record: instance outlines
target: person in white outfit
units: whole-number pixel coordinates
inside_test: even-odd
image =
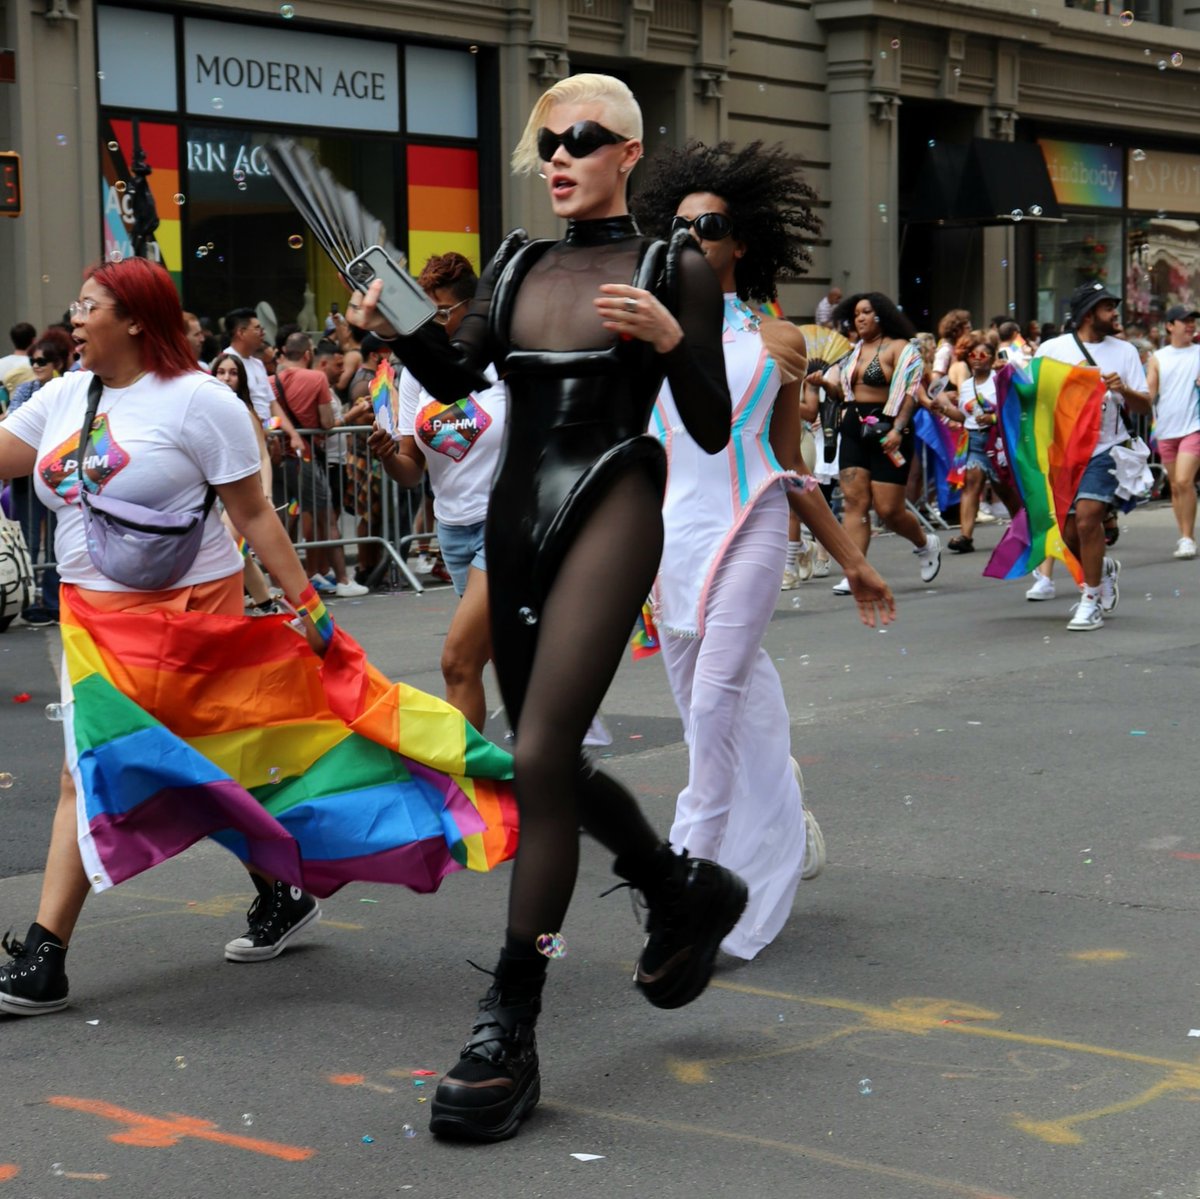
[[[722,453],[708,454],[686,434],[669,386],[662,389],[649,426],[667,450],[669,469],[664,511],[664,549],[654,594],[662,654],[689,748],[689,777],[678,799],[670,840],[674,847],[737,871],[749,885],[749,905],[720,947],[734,956],[751,960],[778,935],[789,915],[800,878],[816,876],[824,861],[824,842],[815,819],[804,806],[799,768],[790,754],[789,720],[780,679],[760,642],[776,605],[787,543],[789,488],[806,496],[801,515],[853,572],[860,602],[890,621],[893,608],[888,588],[838,527],[811,475],[797,475],[800,422],[800,388],[806,372],[806,341],[795,325],[765,316],[747,303],[774,301],[776,274],[802,271],[805,259],[797,237],[812,196],[783,150],[753,145],[737,151],[727,143],[710,148],[698,145],[660,156],[638,198],[638,214],[654,230],[689,229],[721,282],[725,298],[723,337],[727,378],[733,403],[731,441]]]
[[[1195,528],[1197,501],[1195,483],[1200,463],[1200,347],[1194,344],[1198,312],[1183,305],[1175,305],[1166,312],[1165,321],[1169,343],[1151,355],[1147,368],[1148,391],[1154,401],[1156,439],[1161,460],[1168,473],[1172,506],[1180,536],[1173,555],[1177,559],[1194,559],[1197,555]]]

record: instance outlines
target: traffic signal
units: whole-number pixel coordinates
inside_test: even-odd
[[[0,152],[0,216],[9,217],[17,217],[22,214],[21,160],[20,154],[14,151]]]

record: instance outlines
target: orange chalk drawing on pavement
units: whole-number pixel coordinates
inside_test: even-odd
[[[6,1164],[0,1163],[0,1182],[9,1181],[18,1176],[21,1168],[14,1164]]]
[[[63,1096],[51,1096],[47,1102],[58,1108],[86,1113],[126,1126],[124,1130],[109,1135],[108,1139],[115,1143],[132,1146],[162,1148],[175,1146],[186,1138],[203,1140],[291,1162],[305,1161],[316,1155],[314,1149],[241,1136],[221,1131],[214,1122],[171,1112],[167,1117],[156,1117],[121,1108],[103,1101]]]

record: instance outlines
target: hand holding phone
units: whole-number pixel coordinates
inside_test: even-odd
[[[381,246],[372,246],[346,265],[346,276],[352,287],[364,292],[378,279],[382,285],[376,304],[377,311],[390,323],[395,333],[402,335],[412,334],[435,314],[436,307],[408,272],[391,258]]]

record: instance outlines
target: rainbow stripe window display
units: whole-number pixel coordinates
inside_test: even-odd
[[[410,145],[407,149],[407,179],[409,266],[416,276],[430,256],[456,251],[469,258],[477,272],[480,268],[478,153],[472,149]]]

